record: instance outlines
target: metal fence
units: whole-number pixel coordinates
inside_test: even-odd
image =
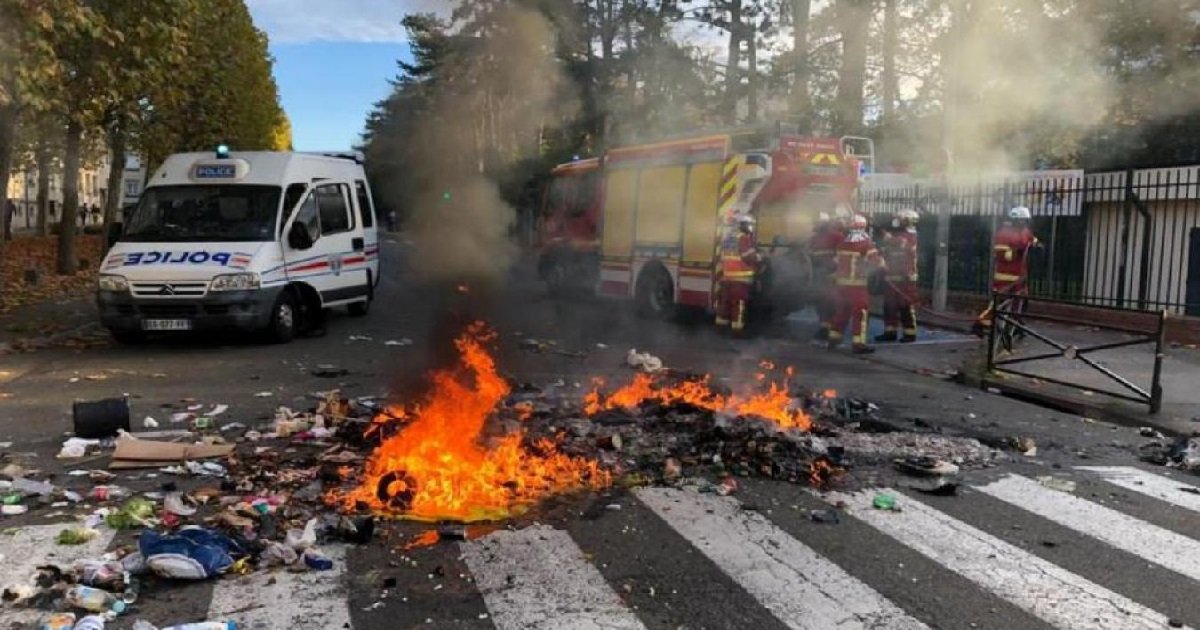
[[[936,252],[936,225],[939,212],[950,214],[948,290],[986,296],[990,289],[992,236],[1009,208],[1018,205],[1029,206],[1034,217],[1031,228],[1045,246],[1030,253],[1030,291],[1032,295],[1084,303],[1200,316],[1200,166],[1091,173],[1033,174],[1021,180],[990,182],[959,186],[917,184],[865,190],[860,195],[860,208],[883,225],[888,215],[907,207],[923,214],[919,229],[921,283],[930,287]]]

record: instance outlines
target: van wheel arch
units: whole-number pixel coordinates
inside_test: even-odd
[[[319,293],[314,287],[305,283],[296,282],[290,284],[285,288],[292,296],[298,306],[301,326],[305,329],[317,328],[323,320],[323,303]]]

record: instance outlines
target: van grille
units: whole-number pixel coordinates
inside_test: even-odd
[[[134,282],[130,284],[132,294],[137,297],[160,298],[187,297],[201,297],[207,293],[208,282]]]

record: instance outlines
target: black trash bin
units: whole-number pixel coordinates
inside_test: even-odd
[[[127,399],[123,398],[114,398],[94,401],[78,401],[73,404],[74,433],[76,437],[88,439],[103,439],[117,436],[119,428],[130,432],[130,411]]]

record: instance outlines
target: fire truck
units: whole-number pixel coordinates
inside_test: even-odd
[[[566,163],[553,169],[539,220],[539,273],[554,292],[583,286],[605,297],[635,299],[639,314],[668,319],[681,307],[711,310],[719,264],[717,248],[727,216],[747,211],[757,218],[759,247],[766,259],[752,303],[776,313],[788,313],[808,302],[813,273],[806,245],[818,212],[832,213],[839,202],[853,202],[861,174],[873,168],[874,146],[866,137],[812,138],[790,133],[780,124],[770,128],[740,129],[612,148],[600,157]]]

